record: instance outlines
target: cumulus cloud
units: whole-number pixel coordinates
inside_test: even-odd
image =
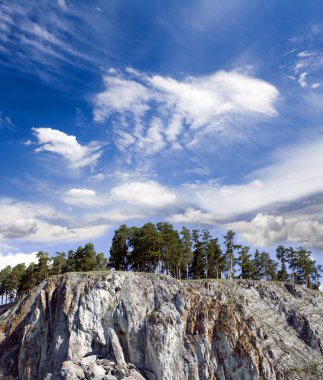
[[[214,225],[216,222],[216,218],[214,214],[205,212],[192,208],[187,208],[184,213],[179,213],[171,215],[168,219],[171,222],[176,223],[180,223],[205,224]]]
[[[12,253],[4,254],[0,253],[0,270],[1,270],[7,266],[9,266],[13,267],[16,265],[21,263],[25,263],[26,265],[27,266],[33,262],[37,263],[36,252],[34,252],[29,254],[23,253]]]
[[[112,69],[104,76],[105,90],[93,98],[94,109],[93,113],[95,121],[102,122],[112,117],[119,119],[114,128],[117,146],[122,149],[133,147],[139,152],[150,154],[156,153],[166,146],[177,148],[188,145],[203,135],[226,131],[237,117],[248,118],[259,116],[264,117],[272,117],[277,115],[275,103],[279,96],[279,92],[274,86],[267,82],[238,71],[220,71],[206,76],[196,77],[189,77],[179,80],[159,75],[149,75],[129,68],[125,73]],[[150,118],[150,110],[154,111],[154,120]]]
[[[45,243],[54,242],[67,242],[82,241],[101,236],[110,226],[106,224],[101,224],[83,225],[79,222],[77,223],[68,220],[65,216],[59,213],[54,209],[45,205],[36,203],[20,202],[10,199],[2,199],[0,202],[0,239],[4,240],[21,239],[27,242],[41,242]]]
[[[74,188],[70,189],[64,193],[62,199],[66,204],[78,206],[97,206],[101,203],[97,196],[95,191],[91,189],[83,188]]]
[[[50,128],[33,128],[33,132],[37,139],[40,146],[34,151],[41,152],[45,151],[57,154],[64,158],[69,164],[70,168],[81,168],[87,166],[95,165],[97,161],[101,156],[103,152],[102,149],[102,144],[96,142],[92,142],[87,145],[81,145],[77,140],[75,136],[65,134],[64,132]]]
[[[165,187],[161,185],[154,181],[149,181],[143,182],[132,182],[124,183],[115,187],[111,189],[110,194],[111,198],[114,200],[125,202],[129,204],[147,207],[156,208],[161,208],[169,205],[175,202],[176,198],[176,195]]]
[[[259,213],[250,221],[242,221],[229,224],[227,228],[232,228],[239,232],[245,240],[255,245],[266,246],[286,241],[293,242],[297,242],[303,245],[309,245],[319,249],[323,249],[323,223],[316,220],[306,219],[305,216],[291,216],[271,215]]]

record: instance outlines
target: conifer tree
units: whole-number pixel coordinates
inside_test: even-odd
[[[200,240],[200,235],[199,230],[195,229],[192,232],[192,237],[194,245],[193,257],[192,270],[192,274],[194,279],[199,279],[203,278],[204,271],[203,264],[203,244]]]
[[[207,280],[209,273],[209,264],[210,257],[209,257],[211,252],[210,251],[210,247],[211,235],[209,231],[205,229],[203,230],[202,231],[202,252],[203,268],[204,276]]]
[[[229,230],[225,236],[224,237],[226,250],[225,253],[227,272],[227,277],[228,279],[232,279],[234,274],[235,258],[234,253],[235,255],[235,251],[241,248],[241,246],[234,243],[235,232],[233,230]]]
[[[193,257],[192,246],[193,244],[191,235],[190,231],[186,227],[182,227],[181,233],[180,233],[182,237],[181,240],[182,248],[183,252],[182,255],[182,259],[183,273],[185,270],[187,280],[189,277],[189,271],[192,264]]]
[[[316,262],[312,259],[311,255],[311,251],[310,251],[303,247],[299,247],[297,250],[293,250],[290,256],[290,264],[289,262],[290,267],[293,271],[294,275],[294,283],[299,284],[304,284],[307,288],[311,287],[312,283],[311,284],[311,279],[316,272],[317,271]]]
[[[239,253],[238,262],[239,265],[241,270],[239,277],[243,279],[249,279],[253,277],[255,271],[254,262],[251,258],[252,256],[249,252],[250,248],[247,246],[243,246],[245,247],[242,247]]]
[[[141,228],[133,227],[129,230],[129,245],[131,246],[132,250],[130,258],[131,258],[131,266],[134,271],[155,272],[160,262],[161,258],[161,237],[153,223],[145,223]]]
[[[129,262],[129,255],[128,238],[129,230],[127,225],[123,224],[116,230],[115,230],[110,251],[109,263],[109,267],[113,268],[116,270],[128,271],[130,263]]]
[[[209,265],[208,274],[209,278],[215,278],[220,279],[222,275],[222,273],[225,269],[225,258],[217,238],[213,239],[211,239],[208,246],[208,267]]]
[[[108,260],[105,258],[104,253],[98,253],[96,256],[96,270],[106,270],[108,266]]]
[[[36,266],[37,283],[38,282],[39,283],[48,278],[49,274],[51,258],[47,252],[39,251],[36,255],[38,262]]]
[[[161,256],[163,264],[164,269],[166,273],[172,275],[177,278],[181,277],[180,273],[182,257],[183,250],[179,236],[178,231],[174,229],[172,224],[168,223],[157,223],[157,230],[159,231],[161,242]]]
[[[284,282],[288,281],[289,277],[287,270],[288,258],[289,250],[282,245],[279,245],[276,249],[276,256],[277,258],[280,262],[280,270],[278,270],[277,275],[277,279],[280,281],[284,281]]]
[[[54,257],[52,259],[52,266],[50,270],[50,274],[53,275],[58,275],[64,273],[66,270],[66,256],[65,252],[56,252]]]

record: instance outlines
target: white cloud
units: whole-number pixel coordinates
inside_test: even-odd
[[[95,121],[102,122],[112,116],[118,116],[114,126],[117,145],[122,149],[134,148],[137,153],[151,154],[156,153],[163,149],[168,143],[170,147],[177,148],[192,143],[205,134],[212,134],[229,129],[237,117],[249,119],[256,116],[271,117],[278,115],[274,105],[279,96],[278,90],[272,85],[262,80],[237,71],[226,72],[220,71],[206,76],[196,77],[187,77],[182,80],[156,75],[150,75],[128,68],[124,74],[112,69],[104,76],[105,90],[93,98],[94,109],[93,113]],[[154,111],[155,116],[151,120],[150,110]],[[148,144],[148,149],[141,149]]]
[[[96,142],[92,142],[87,145],[82,145],[78,143],[75,136],[65,134],[65,133],[55,129],[49,128],[33,128],[34,135],[38,138],[38,142],[41,146],[34,151],[39,152],[45,151],[55,153],[63,157],[69,164],[70,168],[80,168],[91,165],[95,165],[97,161],[101,156],[103,152],[102,149],[102,144]]]
[[[242,238],[255,245],[266,246],[279,243],[284,241],[295,242],[304,245],[308,245],[316,248],[323,249],[323,223],[316,220],[309,219],[304,216],[287,216],[271,215],[259,213],[250,221],[242,221],[230,224],[226,227],[232,228],[241,234]]]
[[[101,202],[96,195],[96,193],[94,190],[85,188],[73,188],[71,189],[70,189],[64,193],[62,198],[63,202],[70,205],[91,207],[92,206],[97,206],[101,204]]]
[[[37,263],[36,252],[34,252],[29,254],[23,253],[14,253],[4,254],[0,253],[0,270],[1,270],[7,266],[9,266],[13,267],[18,264],[23,263],[27,264],[25,265],[27,266],[33,262]]]
[[[321,86],[321,83],[317,82],[310,84],[307,82],[306,78],[308,74],[307,72],[304,72],[299,75],[298,83],[302,86],[300,87],[306,88],[310,88],[315,89]]]
[[[146,153],[151,154],[158,152],[165,146],[165,143],[163,135],[163,129],[164,131],[163,125],[161,120],[157,118],[156,118],[152,121],[151,125],[144,136],[138,141],[138,150],[142,150]]]
[[[0,129],[5,129],[14,130],[15,128],[15,126],[10,117],[5,115],[0,111]]]
[[[119,74],[114,71],[111,72],[104,77],[104,83],[106,87],[106,90],[95,97],[94,121],[101,122],[111,115],[112,113],[117,112],[123,113],[124,112],[134,113],[138,117],[144,113],[149,109],[148,102],[152,97],[152,95],[147,87],[137,82],[120,77]]]
[[[279,203],[286,203],[321,192],[323,188],[323,139],[317,139],[317,141],[297,146],[285,147],[285,150],[277,153],[272,164],[262,169],[252,173],[248,177],[249,180],[242,184],[230,185],[223,185],[218,182],[199,183],[186,185],[182,189],[181,199],[186,199],[193,204],[197,205],[201,209],[213,214],[216,220],[225,220],[239,215],[256,211],[266,207],[273,206]]]
[[[65,242],[82,241],[100,236],[111,226],[105,224],[99,224],[83,225],[78,219],[76,215],[74,220],[69,220],[66,216],[59,213],[52,208],[42,204],[24,202],[20,202],[10,199],[2,199],[0,202],[0,239],[6,241],[14,239],[22,239],[26,242],[44,243],[55,242]]]
[[[192,208],[187,208],[184,213],[180,213],[171,215],[168,219],[170,221],[174,223],[179,223],[206,224],[213,225],[216,223],[216,219],[214,215],[211,213],[206,213],[196,209]]]
[[[59,6],[63,8],[67,8],[66,1],[64,0],[58,0],[58,2]]]
[[[169,205],[175,202],[176,198],[176,195],[165,187],[153,181],[148,181],[144,182],[130,182],[122,184],[111,189],[110,196],[111,194],[112,199],[128,203],[137,206],[143,206],[153,208],[161,208]]]
[[[323,49],[315,46],[319,46],[323,36],[322,31],[322,27],[317,25],[313,25],[310,32],[300,37],[290,39],[290,42],[295,46],[285,54],[288,58],[287,68],[294,74],[288,76],[291,80],[296,80],[302,88],[316,89],[322,85],[323,55]]]
[[[304,72],[300,74],[298,81],[301,86],[301,87],[306,88],[304,87],[308,87],[308,85],[306,81],[306,78],[307,74],[308,73]]]

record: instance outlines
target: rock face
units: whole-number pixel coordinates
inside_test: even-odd
[[[323,331],[323,298],[321,293],[307,290],[290,284],[259,282],[246,280],[181,282],[169,277],[151,274],[106,272],[86,274],[73,273],[51,278],[42,284],[30,295],[4,311],[0,317],[0,378],[25,380],[92,379],[118,380],[123,379],[173,380],[252,379],[322,379]]]

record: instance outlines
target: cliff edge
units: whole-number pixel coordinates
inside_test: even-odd
[[[289,284],[243,280],[221,281],[197,281],[181,282],[167,276],[141,273],[106,272],[102,273],[71,273],[51,278],[44,282],[27,297],[9,307],[0,309],[0,379],[38,380],[79,379],[131,380],[236,379],[322,379],[323,294]]]

